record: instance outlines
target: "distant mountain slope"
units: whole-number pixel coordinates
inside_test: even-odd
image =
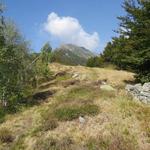
[[[68,65],[85,65],[87,61],[87,59],[94,56],[94,54],[90,51],[84,48],[85,47],[80,47],[70,44],[66,44],[64,45],[63,45],[59,48],[55,49],[53,53],[52,60],[53,62],[57,62]]]

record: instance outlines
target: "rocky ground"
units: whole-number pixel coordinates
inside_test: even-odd
[[[126,86],[126,90],[134,97],[134,99],[138,100],[146,104],[150,104],[150,82],[146,83],[143,84],[143,85],[139,83],[140,84],[137,84],[133,85],[129,84]]]
[[[134,74],[123,71],[118,71],[110,69],[90,68],[78,66],[74,67],[57,64],[51,64],[50,68],[53,73],[53,77],[50,81],[43,83],[38,87],[37,92],[34,96],[34,99],[39,103],[30,107],[26,108],[15,114],[6,116],[6,120],[0,124],[0,150],[150,150],[150,106],[135,100],[126,92],[125,87],[128,82],[132,82],[134,79]]]

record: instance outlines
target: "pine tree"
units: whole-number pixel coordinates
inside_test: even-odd
[[[146,82],[150,81],[150,1],[146,0],[125,0],[123,6],[124,10],[126,11],[126,15],[117,18],[120,20],[120,27],[118,31],[118,32],[120,36],[114,40],[112,42],[111,46],[107,44],[106,51],[104,51],[104,57],[109,55],[110,54],[113,58],[112,62],[119,63],[118,66],[123,65],[123,69],[131,69],[137,74],[136,78],[142,82]],[[108,48],[112,50],[113,51],[108,54],[109,51]],[[125,39],[121,41],[122,37],[123,38]],[[116,42],[119,41],[119,43]],[[106,53],[107,50],[107,55]],[[116,58],[114,57],[117,56]]]

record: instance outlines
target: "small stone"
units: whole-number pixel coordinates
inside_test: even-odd
[[[143,92],[143,90],[140,94],[146,97],[150,98],[150,92]]]
[[[81,116],[79,116],[79,122],[82,124],[86,123],[85,122],[85,118]]]
[[[72,76],[72,78],[76,78],[80,75],[76,73]]]
[[[112,86],[108,85],[102,85],[101,84],[100,89],[108,91],[115,91],[115,90]]]
[[[142,89],[142,85],[140,84],[135,84],[134,87],[136,90],[137,91],[141,91]]]
[[[134,86],[129,84],[127,84],[125,88],[127,91],[133,91],[134,90]]]
[[[146,83],[143,85],[142,91],[146,92],[150,92],[150,82]]]

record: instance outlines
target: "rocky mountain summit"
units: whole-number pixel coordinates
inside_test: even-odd
[[[53,62],[58,62],[62,64],[69,65],[84,65],[82,66],[86,65],[87,60],[91,57],[95,56],[91,51],[83,47],[81,47],[71,44],[66,44],[62,45],[58,48],[53,51],[53,56],[52,58]]]
[[[139,84],[132,85],[128,85],[127,84],[126,89],[132,96],[133,94],[133,97],[145,103],[150,103],[150,82],[149,82],[147,83],[146,83],[143,85],[139,83]]]

